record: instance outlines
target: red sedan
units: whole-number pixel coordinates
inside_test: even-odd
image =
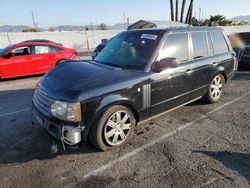
[[[38,74],[46,73],[47,72],[61,62],[68,59],[80,60],[76,50],[63,47],[61,44],[55,43],[51,41],[41,40],[31,40],[29,41],[25,41],[21,43],[7,46],[6,48],[0,50],[0,79],[5,78],[11,78],[20,76],[24,76]]]

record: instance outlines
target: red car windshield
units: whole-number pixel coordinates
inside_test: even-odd
[[[7,51],[13,47],[13,45],[10,45],[2,49],[0,49],[0,56],[4,55]]]

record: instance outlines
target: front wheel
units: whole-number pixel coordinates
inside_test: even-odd
[[[104,112],[97,120],[90,131],[89,138],[92,144],[97,148],[102,151],[109,150],[120,146],[127,142],[131,136],[133,134],[136,122],[135,118],[133,114],[130,109],[124,106],[116,105],[118,106],[115,106],[111,107]]]
[[[205,100],[210,103],[214,103],[218,102],[221,98],[224,90],[225,82],[224,76],[221,74],[219,74],[215,76],[210,84],[207,92],[205,96],[204,97]]]

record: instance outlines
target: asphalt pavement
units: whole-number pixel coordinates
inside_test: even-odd
[[[250,72],[240,72],[226,85],[225,92],[221,101],[215,104],[207,104],[200,100],[161,116],[136,128],[133,138],[124,146],[108,152],[99,152],[88,143],[85,152],[79,150],[66,152],[60,151],[56,154],[50,154],[50,137],[39,127],[31,124],[31,103],[35,86],[42,76],[37,76],[6,80],[0,82],[0,187],[131,187],[241,187],[250,187]]]

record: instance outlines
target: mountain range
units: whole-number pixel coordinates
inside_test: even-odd
[[[52,27],[54,30],[63,31],[85,31],[87,27],[90,30],[97,30],[99,29],[99,25],[85,25],[81,26],[73,25],[58,25],[60,26]],[[25,29],[31,28],[29,26],[25,25],[3,25],[1,26],[0,27],[0,32],[21,32]],[[112,26],[108,26],[108,29],[111,30],[123,30],[127,29],[125,25],[123,23],[119,23]],[[236,16],[232,18],[231,19],[231,20],[240,21],[250,21],[250,15],[247,15],[243,16]],[[37,29],[40,31],[46,31],[49,29],[39,28]]]
[[[231,20],[240,21],[250,21],[250,15],[246,15],[244,16],[238,16],[231,18]]]
[[[87,25],[83,26],[71,25],[61,25],[54,27],[50,27],[54,29],[54,30],[63,31],[85,31],[87,27],[90,30],[97,30],[99,29],[99,25]],[[1,26],[0,27],[0,32],[21,32],[25,29],[32,28],[26,25],[3,25]],[[123,23],[119,23],[112,26],[108,26],[108,29],[111,30],[121,30],[126,29],[126,28]],[[40,31],[46,31],[49,29],[39,28],[37,29]]]

